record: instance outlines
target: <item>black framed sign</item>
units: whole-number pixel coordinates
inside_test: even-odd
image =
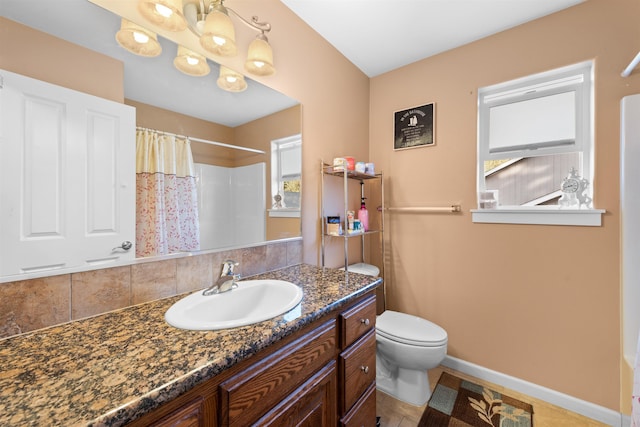
[[[431,103],[425,105],[395,112],[394,115],[395,122],[394,131],[394,150],[414,148],[435,145],[435,103]]]

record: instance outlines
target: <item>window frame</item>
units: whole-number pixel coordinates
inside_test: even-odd
[[[270,181],[271,189],[271,201],[273,204],[273,198],[276,194],[280,194],[284,181],[282,173],[282,162],[283,146],[290,146],[285,148],[285,150],[299,147],[300,153],[302,149],[302,138],[301,134],[296,134],[290,136],[277,139],[271,141],[271,177]],[[300,217],[301,207],[286,207],[278,208],[273,207],[268,210],[270,217]],[[300,159],[300,184],[302,180],[302,159]]]
[[[506,156],[517,157],[529,157],[558,154],[571,151],[582,153],[581,165],[582,175],[590,181],[589,192],[593,198],[594,153],[594,61],[591,60],[481,88],[478,91],[477,173],[476,184],[478,193],[486,190],[484,164],[485,160],[502,159]],[[508,105],[519,102],[538,99],[554,95],[575,92],[575,141],[567,140],[518,145],[505,149],[490,151],[490,118],[491,108]],[[597,226],[601,225],[601,215],[606,211],[597,209],[562,209],[558,206],[500,206],[495,209],[471,209],[473,222]]]

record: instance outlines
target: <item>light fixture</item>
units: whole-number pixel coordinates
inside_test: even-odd
[[[248,72],[260,76],[267,76],[273,74],[275,70],[273,63],[273,52],[265,34],[271,30],[271,25],[266,22],[260,22],[257,16],[253,16],[250,20],[245,19],[234,10],[224,5],[224,0],[150,0],[138,0],[138,9],[148,21],[163,28],[174,31],[187,28],[198,37],[201,45],[207,52],[220,56],[235,56],[237,52],[235,37],[235,28],[229,15],[233,15],[247,26],[259,33],[249,46],[245,67]]]
[[[210,11],[206,16],[204,27],[200,39],[200,44],[208,51],[216,55],[225,56],[235,56],[237,52],[235,41],[235,29],[226,9],[221,2],[212,3],[212,7]]]
[[[266,76],[273,74],[275,70],[273,66],[273,52],[263,31],[249,45],[247,58],[245,65],[246,70],[255,75]]]
[[[178,45],[177,54],[173,62],[177,69],[186,74],[193,76],[204,76],[210,73],[210,68],[205,57],[184,47],[185,46]]]
[[[217,84],[221,89],[232,92],[242,92],[247,88],[247,84],[245,80],[243,75],[239,73],[224,66],[220,66],[220,72]]]
[[[147,20],[164,29],[171,31],[181,31],[187,28],[187,23],[183,14],[183,4],[182,0],[140,0],[138,4],[138,10]]]
[[[224,6],[224,0],[138,0],[138,10],[143,17],[152,24],[169,31],[181,31],[187,28],[199,38],[200,45],[208,52],[220,56],[235,56],[237,52],[235,37],[235,29],[229,13],[230,12],[247,26],[259,33],[249,46],[245,66],[247,72],[260,76],[268,76],[274,74],[273,52],[266,35],[272,28],[268,22],[260,22],[257,16],[253,16],[249,22],[232,9]],[[162,50],[155,33],[148,30],[123,18],[120,31],[115,36],[121,46],[133,53],[143,56],[158,56]],[[206,75],[211,71],[205,57],[182,46],[178,46],[178,52],[173,64],[182,72],[194,76]],[[222,65],[217,83],[219,87],[227,91],[240,92],[248,87],[243,75]]]
[[[130,52],[140,56],[153,57],[160,55],[162,49],[157,39],[157,35],[154,33],[146,29],[123,18],[121,21],[121,27],[116,36],[117,43]]]

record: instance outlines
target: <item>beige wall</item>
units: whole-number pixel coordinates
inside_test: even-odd
[[[425,317],[443,326],[449,333],[449,355],[619,411],[620,405],[620,345],[619,102],[623,96],[640,92],[640,72],[624,80],[619,74],[640,49],[640,3],[636,0],[591,0],[570,9],[371,79],[370,156],[388,176],[387,195],[389,205],[401,206],[462,204],[463,214],[413,215],[389,214],[388,231],[390,253],[386,281],[390,307]],[[473,224],[469,210],[475,208],[477,88],[589,59],[595,59],[595,207],[607,210],[602,227]],[[397,152],[392,150],[393,112],[429,102],[436,102],[436,146]],[[622,400],[630,400],[630,392]]]
[[[0,17],[0,68],[37,79],[118,102],[124,102],[124,70],[122,62],[84,48],[33,30],[16,22]]]

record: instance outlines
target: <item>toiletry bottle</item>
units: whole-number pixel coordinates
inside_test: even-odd
[[[361,206],[358,212],[358,219],[360,220],[362,227],[365,232],[369,230],[368,213],[368,211],[365,205],[365,197],[361,197]]]

